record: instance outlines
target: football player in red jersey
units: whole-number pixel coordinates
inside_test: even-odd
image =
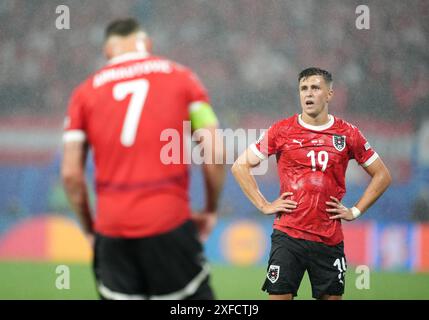
[[[332,75],[328,72],[318,68],[309,68],[299,73],[299,90],[302,113],[280,121],[271,126],[266,134],[248,148],[234,163],[232,171],[243,191],[252,203],[265,215],[276,214],[273,225],[272,243],[267,274],[263,289],[269,293],[271,299],[293,299],[297,292],[305,271],[308,272],[312,287],[312,296],[317,299],[341,299],[344,292],[346,262],[344,253],[341,220],[352,221],[365,212],[383,193],[391,182],[390,173],[379,156],[373,149],[357,127],[328,113],[328,103],[333,98]],[[272,202],[267,201],[262,194],[250,170],[271,155],[276,155],[280,187],[280,197]],[[355,159],[371,177],[371,181],[362,196],[351,209],[340,203],[346,191],[345,184],[345,173],[350,159]]]
[[[211,134],[204,137],[216,137],[217,119],[211,107],[206,90],[196,76],[187,68],[165,58],[150,55],[151,41],[133,18],[113,21],[106,29],[104,52],[109,61],[106,66],[92,75],[75,90],[71,98],[65,123],[62,175],[66,192],[73,209],[77,214],[88,237],[94,238],[94,271],[100,296],[104,299],[213,299],[213,294],[209,284],[209,269],[203,253],[201,240],[206,239],[215,224],[218,201],[224,180],[224,166],[213,159],[223,155],[223,147],[220,139],[203,138],[201,142],[203,149],[209,148],[213,157],[202,165],[206,192],[206,207],[202,213],[195,215],[191,213],[188,191],[188,165],[183,161],[171,163],[162,158],[165,142],[160,138],[165,129],[172,130],[184,141],[184,121],[190,121],[193,130],[204,129]],[[95,183],[97,199],[96,215],[94,221],[91,213],[85,180],[85,163],[88,147],[92,148],[95,165]]]

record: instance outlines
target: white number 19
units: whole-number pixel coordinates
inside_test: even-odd
[[[323,172],[326,170],[328,162],[328,153],[325,151],[320,151],[317,156],[317,160],[320,166],[322,166],[321,172],[322,171]],[[312,171],[316,171],[316,159],[315,152],[316,151],[312,150],[306,156],[311,158]]]
[[[144,79],[139,79],[116,84],[113,89],[113,96],[115,100],[122,101],[130,94],[132,95],[129,103],[124,122],[121,133],[120,140],[123,146],[129,147],[134,144],[138,126],[149,88],[149,82]]]

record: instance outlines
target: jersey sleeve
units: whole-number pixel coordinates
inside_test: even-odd
[[[63,142],[82,141],[86,141],[86,122],[84,108],[84,101],[81,86],[72,93],[68,107],[67,114],[64,121],[64,127]]]
[[[192,72],[189,71],[187,75],[189,82],[188,91],[189,89],[189,101],[191,104],[195,102],[203,102],[210,103],[208,93],[206,89],[199,78]]]
[[[188,88],[189,94],[189,99],[188,104],[192,130],[196,130],[202,128],[213,125],[216,126],[218,125],[218,120],[216,115],[212,108],[207,90],[197,76],[193,73],[189,71],[188,76],[189,84]]]
[[[355,128],[353,134],[354,132],[354,137],[352,145],[352,157],[363,167],[367,167],[373,163],[378,157],[378,155],[371,146],[367,140],[358,128]]]
[[[277,145],[277,137],[278,125],[276,124],[272,126],[267,130],[263,132],[260,136],[256,142],[250,145],[250,149],[262,160],[264,160],[271,155],[277,153],[278,150]]]

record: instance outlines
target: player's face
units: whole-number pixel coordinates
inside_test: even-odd
[[[315,75],[305,78],[301,79],[299,84],[300,100],[302,109],[304,113],[310,116],[315,117],[322,113],[323,111],[327,110],[327,106],[332,96],[333,92],[329,85],[325,81],[323,76]]]

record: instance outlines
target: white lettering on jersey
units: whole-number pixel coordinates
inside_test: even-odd
[[[172,67],[168,61],[147,61],[145,62],[137,63],[130,66],[124,67],[114,68],[102,71],[94,76],[93,83],[93,87],[96,88],[101,86],[109,82],[114,81],[132,78],[143,74],[156,73],[172,73]]]

